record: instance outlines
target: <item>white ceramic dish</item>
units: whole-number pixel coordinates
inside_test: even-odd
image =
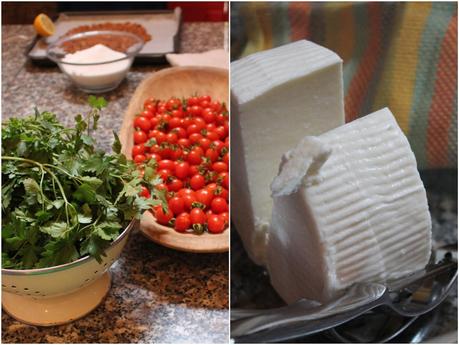
[[[132,221],[105,252],[106,254],[100,263],[91,257],[87,256],[73,262],[57,266],[40,269],[17,270],[11,269],[2,269],[2,305],[5,311],[16,319],[28,324],[44,326],[49,326],[67,323],[82,317],[97,307],[103,300],[110,288],[110,276],[108,271],[111,266],[119,257],[136,222]]]

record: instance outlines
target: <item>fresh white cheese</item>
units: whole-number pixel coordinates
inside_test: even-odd
[[[269,187],[278,170],[278,165],[283,153],[295,146],[304,135],[318,135],[344,123],[344,114],[342,80],[342,60],[333,52],[311,42],[303,40],[248,56],[231,64],[231,106],[232,122],[231,126],[232,194],[232,218],[248,253],[255,262],[260,264],[264,262],[267,229],[271,218],[272,201]]]
[[[296,147],[284,155],[278,175],[271,185],[274,203],[269,234],[267,264],[273,286],[287,303],[303,298],[324,302],[332,298],[341,290],[356,282],[376,281],[382,282],[399,277],[423,268],[429,260],[431,248],[431,223],[425,190],[419,175],[414,155],[407,140],[389,110],[385,108],[316,137],[305,137]]]

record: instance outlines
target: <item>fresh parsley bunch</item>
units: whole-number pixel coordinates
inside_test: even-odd
[[[89,254],[99,261],[105,250],[133,218],[139,218],[143,212],[155,205],[165,202],[165,193],[150,187],[158,180],[152,167],[147,167],[148,172],[142,176],[132,161],[128,161],[121,151],[121,144],[116,132],[112,155],[97,149],[90,130],[96,130],[101,109],[107,105],[104,99],[91,96],[89,102],[92,108],[85,118],[80,114],[75,117],[76,123],[74,128],[65,128],[52,113],[35,111],[35,115],[27,118],[13,118],[2,124],[2,268],[25,269],[49,267],[70,262]],[[148,199],[139,196],[142,184],[152,189],[152,197]]]

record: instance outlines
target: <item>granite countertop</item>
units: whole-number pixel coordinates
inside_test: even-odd
[[[96,310],[82,319],[67,325],[46,328],[24,325],[2,312],[2,343],[204,343],[227,343],[229,335],[228,287],[228,254],[197,254],[183,253],[162,247],[151,242],[138,232],[133,232],[120,258],[111,269],[112,287],[106,299]],[[86,110],[87,95],[75,89],[57,67],[37,67],[27,60],[24,53],[35,37],[32,26],[11,25],[2,27],[2,118],[31,114],[35,105],[41,110],[54,111],[65,124],[72,125],[76,114]],[[98,144],[104,148],[110,147],[112,140],[112,129],[118,132],[123,114],[134,91],[145,75],[168,65],[157,66],[134,66],[128,74],[127,79],[114,91],[104,94],[109,103],[101,118],[98,133]],[[223,47],[224,33],[224,23],[184,23],[181,34],[180,52],[199,52]]]

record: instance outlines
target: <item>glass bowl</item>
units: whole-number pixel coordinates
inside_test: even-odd
[[[130,68],[137,53],[143,48],[144,42],[142,38],[131,33],[119,31],[90,31],[62,37],[48,47],[46,52],[48,58],[56,63],[64,74],[81,90],[88,93],[100,93],[110,91],[116,88],[122,82]],[[84,57],[77,58],[77,53],[97,45],[103,45],[97,48],[95,52],[92,48],[92,53],[87,52]],[[112,54],[120,56],[108,57],[104,54],[107,47],[117,52]]]

